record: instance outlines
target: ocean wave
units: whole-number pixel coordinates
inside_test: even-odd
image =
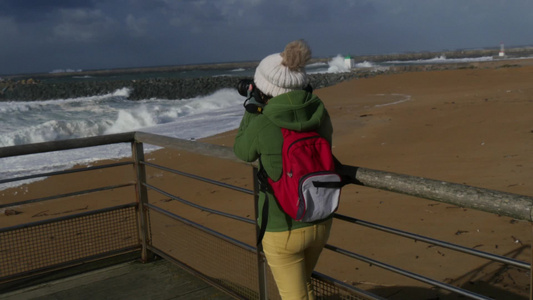
[[[131,131],[163,124],[174,122],[185,116],[201,115],[236,105],[242,100],[235,90],[229,89],[223,89],[211,95],[184,100],[148,99],[136,101],[127,100],[131,89],[123,88],[109,94],[99,96],[43,101],[15,102],[0,102],[0,118],[6,121],[6,126],[0,129],[0,147],[86,137]]]
[[[36,143],[74,138],[96,136],[105,133],[105,129],[110,126],[109,121],[96,122],[91,120],[68,121],[58,120],[60,121],[50,120],[38,125],[27,127],[0,135],[0,147],[12,146],[17,145]]]
[[[11,128],[0,128],[0,147],[93,136],[138,130],[184,139],[198,139],[237,128],[244,111],[242,104],[244,100],[235,89],[222,89],[210,95],[184,100],[148,99],[133,101],[125,99],[130,90],[120,89],[108,95],[71,99],[31,102],[0,102],[0,119],[10,115],[12,121],[17,120],[18,125]],[[115,159],[132,155],[129,145],[119,144],[64,151],[59,156],[54,153],[48,153],[5,158],[0,159],[0,163],[3,167],[0,171],[0,179],[10,178],[67,169],[77,164],[87,164],[104,159]],[[21,185],[25,182],[0,184],[0,190]],[[155,147],[147,145],[145,151],[154,151]],[[34,117],[41,116],[41,120]]]
[[[376,66],[376,64],[372,62],[367,61],[363,61],[365,62],[357,63],[356,62],[355,67],[358,68],[375,68]]]
[[[317,62],[315,63],[314,63],[306,65],[307,68],[311,68],[326,67],[328,66],[328,63],[324,62]]]
[[[392,61],[386,61],[385,64],[396,64],[400,65],[405,64],[428,64],[451,63],[457,63],[474,62],[493,61],[493,56],[487,56],[471,58],[448,58],[444,55],[440,55],[442,56],[437,56],[433,58],[427,59],[412,60],[400,61],[396,60]]]
[[[327,71],[329,73],[339,73],[348,72],[351,70],[350,66],[346,65],[344,56],[338,55],[332,59],[328,62],[329,67]]]
[[[84,70],[80,69],[55,69],[49,72],[50,74],[67,73],[74,73],[81,72]]]

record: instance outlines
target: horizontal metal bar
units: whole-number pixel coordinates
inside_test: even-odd
[[[449,291],[474,299],[484,300],[491,299],[482,295],[453,286],[440,281],[429,278],[397,267],[372,259],[328,244],[324,247],[327,249],[347,256],[382,268],[395,273],[426,283],[430,285],[436,286]]]
[[[54,218],[45,220],[28,223],[21,224],[9,227],[0,228],[0,233],[32,227],[62,221],[83,217],[92,215],[99,214],[131,207],[136,207],[138,203],[131,203],[127,204],[124,204],[106,208],[98,209],[86,212],[79,213],[71,215]]]
[[[165,167],[158,165],[146,162],[141,162],[142,164],[162,170],[176,174],[180,175],[197,180],[209,183],[215,185],[245,193],[252,195],[254,194],[253,190],[251,190],[232,185],[228,184],[218,181],[203,177],[197,175],[176,170]]]
[[[27,200],[18,202],[3,204],[0,205],[0,208],[10,207],[13,206],[22,205],[39,202],[51,200],[68,197],[81,195],[110,190],[116,189],[129,186],[134,186],[136,183],[127,183],[123,184],[98,188],[69,193],[56,195],[52,196]]]
[[[375,170],[352,166],[343,166],[341,173],[354,183],[370,187],[427,199],[455,205],[510,217],[521,220],[533,221],[533,197],[497,191],[431,179]]]
[[[135,141],[149,144],[172,149],[188,151],[194,153],[233,161],[243,163],[243,161],[237,158],[233,152],[232,148],[224,146],[180,139],[148,133],[142,132],[135,132]]]
[[[256,248],[247,244],[230,237],[219,232],[212,230],[211,229],[180,216],[161,208],[149,203],[145,204],[148,208],[156,211],[169,217],[173,219],[178,220],[186,224],[208,233],[212,235],[222,239],[244,249],[252,252],[256,252]]]
[[[134,132],[130,132],[126,133],[123,133],[99,136],[75,139],[29,144],[23,145],[12,146],[0,148],[0,158],[25,155],[30,154],[50,152],[55,151],[66,150],[89,147],[112,144],[119,143],[133,142],[134,138]]]
[[[149,184],[143,183],[143,185],[150,189],[151,189],[160,193],[172,199],[180,202],[195,208],[211,213],[229,218],[248,223],[253,224],[256,222],[250,219],[222,212],[202,206],[196,204],[177,196],[175,196],[156,187]]]
[[[412,239],[416,241],[420,241],[450,249],[499,262],[515,266],[526,269],[531,269],[531,265],[525,262],[494,254],[454,244],[408,232],[358,219],[338,214],[335,214],[335,218],[352,223],[382,231]]]
[[[0,180],[0,184],[24,180],[37,178],[42,177],[47,177],[51,176],[69,174],[88,171],[116,167],[127,165],[133,165],[133,162],[122,162],[116,163],[97,166],[88,167],[84,168],[79,168],[52,172],[36,174]]]

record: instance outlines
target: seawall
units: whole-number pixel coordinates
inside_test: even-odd
[[[0,101],[26,101],[60,99],[73,98],[107,94],[122,88],[128,88],[132,90],[129,96],[129,100],[137,100],[154,98],[165,99],[184,99],[211,94],[216,91],[225,88],[236,88],[239,81],[246,77],[232,77],[225,76],[221,77],[181,78],[156,78],[136,80],[94,81],[48,83],[35,80],[25,80],[5,82],[4,86],[0,85]],[[348,72],[350,73],[327,74],[310,74],[311,84],[314,88],[319,88],[332,85],[345,80],[362,76],[367,77],[372,75],[368,72]]]
[[[39,78],[45,78],[65,76],[69,74],[34,74],[35,76],[28,75],[13,77],[4,77],[4,81],[0,82],[0,101],[21,101],[44,100],[73,98],[107,94],[122,88],[128,88],[133,89],[128,99],[135,100],[155,98],[164,99],[186,99],[210,94],[222,88],[236,88],[238,82],[245,77],[231,77],[227,76],[215,77],[187,78],[155,78],[131,80],[92,81],[74,82],[53,82],[40,81]],[[364,78],[384,73],[396,73],[410,71],[447,70],[447,69],[474,68],[482,67],[482,62],[418,65],[393,66],[379,71],[374,71],[367,69],[358,69],[343,73],[310,74],[311,85],[316,89],[332,85],[347,80],[358,78]],[[400,54],[358,56],[354,57],[356,62],[369,61],[376,62],[402,60],[420,60],[433,58],[443,55],[449,58],[471,58],[487,56],[497,56],[499,49],[483,49],[481,50],[464,50],[437,52],[423,52]],[[231,63],[200,65],[176,66],[149,68],[105,70],[86,71],[75,74],[78,76],[104,74],[137,74],[149,72],[168,72],[200,69],[233,68],[254,68],[258,62],[243,62],[241,63]],[[506,58],[533,56],[533,47],[506,49]],[[330,59],[314,59],[315,62],[326,62]]]

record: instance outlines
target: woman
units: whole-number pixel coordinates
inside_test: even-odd
[[[237,157],[250,163],[261,157],[261,167],[272,180],[277,181],[282,175],[282,147],[283,139],[281,128],[299,131],[315,131],[328,140],[331,146],[332,127],[330,118],[321,100],[308,89],[309,81],[304,68],[311,55],[310,47],[301,39],[288,44],[283,52],[270,55],[263,59],[257,67],[254,77],[255,88],[259,90],[259,102],[265,103],[259,113],[245,112],[234,144],[234,151]],[[264,236],[262,240],[263,249],[281,295],[282,299],[315,299],[311,283],[311,275],[329,235],[332,222],[331,218],[311,223],[295,221],[284,212],[277,201],[267,201],[268,209],[268,219]],[[259,194],[259,211],[262,211],[265,203],[265,191]],[[271,193],[267,191],[269,199],[275,199]],[[259,219],[258,224],[263,222]]]

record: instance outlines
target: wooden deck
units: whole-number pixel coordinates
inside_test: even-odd
[[[0,299],[12,300],[41,299],[45,300],[70,299],[150,299],[154,300],[187,299],[235,299],[230,296],[168,261],[162,259],[145,264],[138,262],[128,262],[104,268],[25,288],[0,295]]]

